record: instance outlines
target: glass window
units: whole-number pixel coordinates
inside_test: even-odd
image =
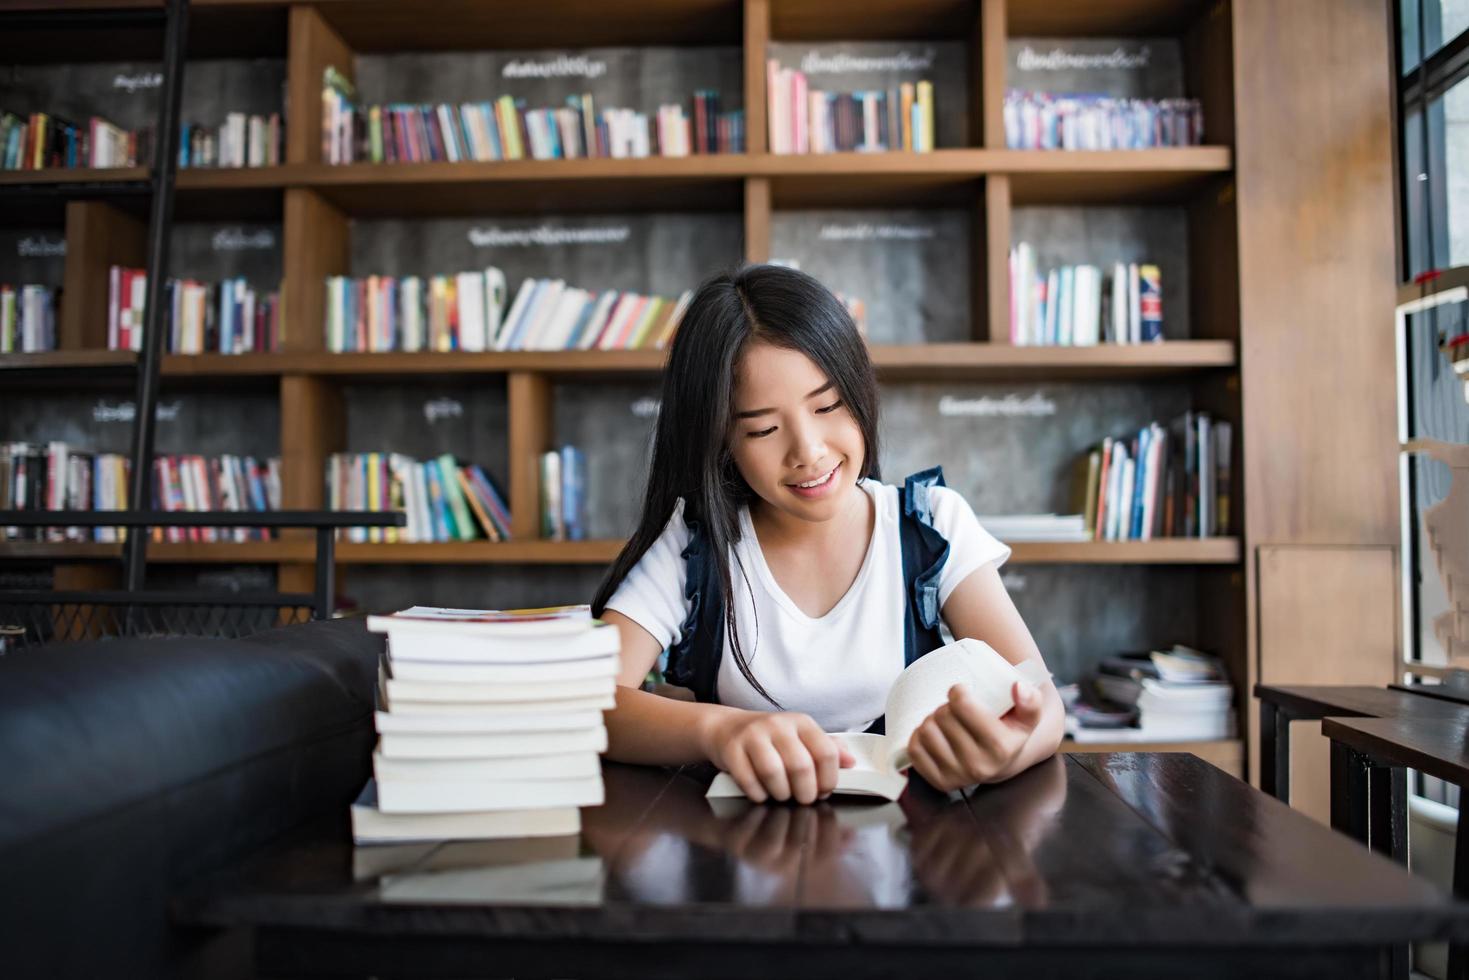
[[[1408,318],[1403,383],[1407,392],[1408,438],[1426,438],[1469,445],[1469,391],[1440,347],[1441,343],[1469,331],[1469,304],[1459,303],[1439,307]],[[1409,617],[1412,624],[1412,645],[1408,658],[1442,666],[1448,661],[1443,632],[1453,627],[1445,618],[1452,607],[1432,549],[1427,511],[1448,498],[1452,481],[1451,471],[1442,463],[1416,453],[1409,457],[1408,566],[1411,582]]]
[[[1469,28],[1469,0],[1399,0],[1401,39],[1400,50],[1402,61],[1401,69],[1404,74],[1411,72],[1425,57],[1429,57],[1462,32]]]

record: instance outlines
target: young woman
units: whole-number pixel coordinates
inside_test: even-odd
[[[707,760],[731,774],[749,798],[811,802],[832,792],[839,768],[853,762],[826,732],[879,730],[887,691],[906,664],[942,644],[939,618],[955,638],[977,637],[1015,664],[1041,655],[1000,581],[998,569],[1010,550],[982,529],[966,501],[933,469],[909,477],[901,487],[878,482],[878,391],[866,348],[843,304],[813,277],[781,266],[754,265],[709,279],[693,297],[671,347],[640,524],[598,590],[592,612],[619,627],[622,646],[617,708],[607,714],[610,758],[657,765]],[[1008,778],[1054,753],[1063,733],[1063,706],[1052,683],[1015,685],[1015,708],[1002,718],[987,714],[961,687],[917,729],[908,745],[915,770],[941,791]],[[668,681],[694,692],[693,702],[642,691],[639,686],[666,648]]]

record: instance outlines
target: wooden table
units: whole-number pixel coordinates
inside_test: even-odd
[[[1331,741],[1331,821],[1336,828],[1379,850],[1400,847],[1399,834],[1406,835],[1406,828],[1392,822],[1390,836],[1379,829],[1384,821],[1393,821],[1372,793],[1371,773],[1383,768],[1402,775],[1409,767],[1460,786],[1460,814],[1456,832],[1453,890],[1459,898],[1469,898],[1469,805],[1469,796],[1463,792],[1469,781],[1469,712],[1465,710],[1457,720],[1447,722],[1439,718],[1402,716],[1391,718],[1325,718],[1321,730]],[[1469,977],[1469,950],[1461,944],[1450,944],[1449,977],[1453,980]]]
[[[1260,701],[1260,741],[1261,789],[1284,802],[1289,802],[1290,750],[1290,723],[1299,720],[1319,720],[1329,717],[1389,718],[1403,716],[1453,720],[1469,710],[1464,705],[1392,687],[1316,685],[1290,686],[1257,685],[1254,694]],[[1399,787],[1388,795],[1401,797],[1405,808],[1405,789]]]
[[[344,818],[314,827],[175,897],[174,918],[190,929],[248,928],[254,935],[257,970],[267,976],[759,977],[1002,976],[1378,977],[1386,974],[1394,943],[1469,936],[1469,909],[1390,862],[1189,754],[1060,755],[1005,783],[950,800],[915,780],[898,804],[748,805],[717,811],[703,797],[712,769],[665,770],[607,763],[605,806],[585,809],[581,840],[463,842],[352,850]]]

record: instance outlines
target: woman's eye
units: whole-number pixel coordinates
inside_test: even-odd
[[[748,437],[753,438],[758,438],[766,436],[774,432],[776,427],[770,427],[766,429],[747,433]]]
[[[825,414],[833,411],[843,405],[843,400],[838,400],[832,404],[818,409],[817,412],[821,414]]]

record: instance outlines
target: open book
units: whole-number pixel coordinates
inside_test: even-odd
[[[1014,666],[984,642],[967,637],[926,654],[905,669],[892,684],[885,706],[885,735],[844,732],[831,734],[856,758],[856,766],[840,770],[834,793],[881,797],[895,801],[906,786],[909,765],[907,743],[918,726],[936,709],[947,702],[949,689],[956,684],[965,684],[981,706],[999,718],[1013,708],[1013,685],[1021,680],[1038,686],[1050,676],[1038,659]],[[719,773],[706,792],[707,798],[736,797],[745,795],[729,773]]]

